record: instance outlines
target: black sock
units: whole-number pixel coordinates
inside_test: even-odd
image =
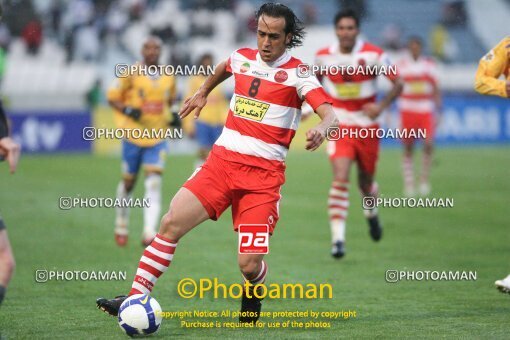
[[[6,287],[0,285],[0,305],[1,305],[5,295],[6,291]]]

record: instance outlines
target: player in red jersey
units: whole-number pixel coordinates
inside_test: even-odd
[[[179,240],[189,231],[207,219],[215,220],[231,205],[234,231],[242,224],[265,224],[272,235],[279,217],[280,190],[285,180],[285,157],[300,120],[302,102],[306,101],[321,118],[321,123],[306,132],[306,150],[316,150],[324,140],[328,128],[337,124],[328,96],[315,77],[301,78],[297,77],[297,67],[301,62],[286,51],[300,44],[304,33],[302,25],[290,8],[280,4],[268,3],[261,6],[257,13],[257,49],[242,48],[236,51],[225,61],[218,64],[213,75],[209,76],[193,97],[187,99],[180,112],[182,119],[194,111],[195,119],[206,104],[208,94],[221,82],[233,75],[235,79],[235,88],[224,129],[203,166],[197,169],[174,197],[168,212],[162,219],[159,232],[155,239],[145,251],[140,261],[130,294],[150,293],[158,277],[168,268]],[[243,254],[238,254],[238,264],[245,281],[254,285],[263,283],[267,275],[268,267],[263,254]],[[240,322],[254,322],[258,319],[262,300],[254,296],[253,291],[243,291],[241,312],[253,312],[248,316],[241,314]],[[125,296],[110,300],[98,298],[97,305],[107,313],[116,315]]]
[[[333,97],[333,108],[340,124],[341,129],[349,131],[347,137],[328,141],[328,153],[332,166],[334,178],[329,192],[328,207],[333,246],[332,257],[341,258],[346,253],[344,248],[346,223],[349,202],[349,175],[352,164],[356,162],[358,169],[358,184],[363,197],[376,197],[378,193],[377,185],[374,179],[379,149],[379,138],[357,138],[355,133],[363,128],[378,128],[378,124],[375,120],[394,100],[402,90],[402,83],[396,73],[391,71],[389,60],[382,49],[359,38],[359,19],[353,10],[343,10],[336,15],[334,21],[338,42],[317,52],[316,57],[316,64],[322,67],[345,66],[345,72],[331,72],[319,75],[325,90]],[[394,86],[381,101],[376,102],[376,78],[380,73],[369,72],[368,67],[381,69]],[[376,208],[364,210],[370,229],[370,235],[374,241],[378,241],[383,235]],[[361,67],[368,72],[350,72],[354,67],[357,71]]]
[[[402,59],[397,62],[399,73],[404,82],[403,90],[398,101],[398,105],[401,116],[401,127],[406,131],[422,129],[425,133],[422,167],[418,190],[419,194],[425,196],[430,193],[429,175],[433,149],[434,132],[436,123],[435,113],[440,114],[442,102],[438,82],[437,66],[432,58],[427,57],[422,55],[423,43],[419,37],[411,37],[408,42],[408,52]],[[415,189],[413,165],[413,158],[414,138],[403,139],[404,147],[403,167],[404,183],[404,194],[410,197],[415,195]]]

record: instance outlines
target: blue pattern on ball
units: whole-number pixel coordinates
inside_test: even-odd
[[[144,307],[148,318],[149,326],[148,328],[141,330],[143,334],[147,335],[153,333],[157,331],[160,325],[156,325],[156,319],[154,311],[153,311],[150,303],[152,298],[149,296],[145,304],[141,302],[146,298],[147,294],[145,294],[139,298],[133,299],[122,305],[119,310],[118,319],[121,326],[125,331],[127,335],[131,336],[140,335],[140,333],[137,329],[130,326],[123,322],[121,315],[122,311],[126,309],[127,307],[138,304]]]

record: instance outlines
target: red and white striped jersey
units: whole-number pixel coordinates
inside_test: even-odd
[[[401,112],[422,113],[433,113],[435,109],[434,91],[438,84],[438,76],[437,67],[433,59],[426,57],[421,57],[416,61],[409,53],[397,62],[400,74],[404,82],[404,87],[402,92],[398,101],[398,107]]]
[[[331,100],[322,87],[315,76],[301,78],[297,76],[297,68],[301,61],[291,56],[287,52],[271,64],[266,63],[261,59],[257,49],[242,48],[234,52],[227,61],[227,71],[233,73],[235,84],[234,94],[230,102],[230,107],[225,125],[221,134],[213,147],[213,154],[226,160],[269,169],[283,170],[286,166],[284,162],[291,142],[294,136],[301,118],[301,108],[303,101],[309,103],[314,110],[323,103],[331,103]]]
[[[362,112],[363,105],[376,101],[377,90],[376,83],[378,74],[371,72],[351,74],[353,72],[333,72],[323,76],[322,81],[324,88],[333,99],[333,108],[341,125],[364,126],[370,126],[376,123]],[[320,66],[339,67],[349,67],[358,69],[359,67],[378,68],[388,71],[386,76],[390,79],[394,79],[398,76],[396,72],[392,73],[390,68],[391,64],[387,55],[382,49],[358,38],[351,53],[341,53],[338,42],[328,47],[319,50],[316,54],[315,64]],[[396,70],[396,66],[392,67]]]

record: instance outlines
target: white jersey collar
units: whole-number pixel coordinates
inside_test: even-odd
[[[261,65],[272,68],[277,68],[283,65],[288,62],[291,58],[291,56],[286,50],[278,59],[273,62],[267,63],[261,59],[259,52],[257,52],[256,59]]]
[[[359,51],[362,47],[364,43],[364,40],[358,37],[357,39],[356,37],[356,41],[352,51],[350,54],[354,54],[359,52]],[[338,41],[338,39],[334,44],[330,46],[329,51],[332,54],[344,54],[340,52],[340,45]]]

